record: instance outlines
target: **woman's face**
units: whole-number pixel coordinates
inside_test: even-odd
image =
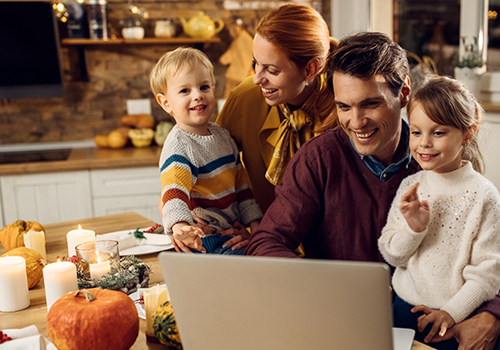
[[[262,93],[269,105],[276,106],[283,103],[287,103],[291,105],[300,106],[310,96],[312,89],[306,89],[306,70],[298,68],[295,63],[289,60],[283,51],[263,38],[257,33],[253,42],[253,49],[255,73],[253,80],[254,83],[261,86]]]

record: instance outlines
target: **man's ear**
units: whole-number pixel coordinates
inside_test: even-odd
[[[400,94],[401,96],[401,108],[403,108],[408,104],[410,96],[411,90],[411,84],[409,76],[406,76],[406,77],[401,88]]]
[[[156,99],[159,104],[168,114],[172,115],[172,110],[170,106],[169,102],[164,94],[160,93],[159,92],[156,96]]]
[[[313,58],[306,64],[305,71],[305,81],[310,82],[312,82],[316,77],[318,73],[319,67],[319,61],[317,58]]]

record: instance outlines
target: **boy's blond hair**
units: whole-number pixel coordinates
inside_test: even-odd
[[[213,69],[213,65],[208,58],[202,51],[192,48],[180,47],[172,51],[165,53],[159,60],[151,72],[150,77],[150,83],[152,91],[155,97],[159,94],[167,94],[168,79],[174,76],[183,69],[188,68],[193,68],[199,65],[203,65],[210,70],[211,82],[215,87],[215,79]]]

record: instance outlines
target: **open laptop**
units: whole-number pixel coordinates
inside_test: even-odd
[[[181,254],[173,252],[163,252],[158,256],[174,312],[184,350],[324,350],[328,349],[357,350],[411,350],[414,330],[392,328],[391,294],[389,289],[390,273],[386,264],[374,263],[297,259],[191,254]]]

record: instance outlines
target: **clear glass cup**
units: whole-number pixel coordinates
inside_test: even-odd
[[[102,240],[98,241],[84,243],[77,245],[75,249],[79,265],[83,273],[84,278],[89,278],[98,279],[107,274],[108,273],[117,273],[120,269],[120,260],[118,242],[111,240]]]

